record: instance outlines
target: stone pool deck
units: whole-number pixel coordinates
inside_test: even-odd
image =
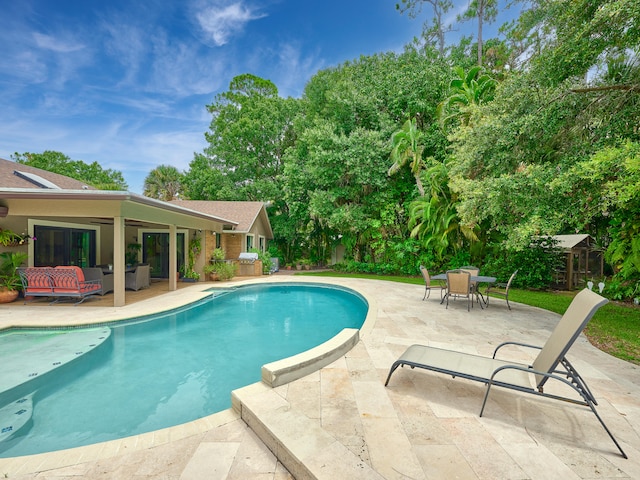
[[[482,384],[406,368],[397,370],[388,388],[383,385],[390,366],[409,344],[421,343],[490,356],[496,345],[507,339],[542,345],[560,316],[516,303],[509,312],[504,301],[492,298],[490,308],[467,311],[465,301],[452,302],[446,310],[437,297],[422,301],[424,287],[374,280],[274,276],[260,278],[260,282],[284,281],[334,283],[355,289],[368,299],[371,312],[355,347],[332,363],[304,377],[273,389],[260,382],[232,393],[236,410],[228,410],[184,425],[116,441],[46,454],[0,460],[0,477],[15,479],[229,479],[514,479],[640,479],[640,367],[618,360],[592,347],[582,335],[568,355],[597,398],[599,412],[630,458],[625,460],[588,408],[499,389],[493,390],[483,417],[478,417],[484,391]],[[13,304],[0,306],[0,329],[10,325],[67,325],[126,318],[171,308],[201,298],[204,289],[215,284],[200,284],[120,308],[55,305],[48,307]],[[531,352],[513,348],[509,352],[516,361],[527,361]],[[256,282],[246,279],[234,285]]]

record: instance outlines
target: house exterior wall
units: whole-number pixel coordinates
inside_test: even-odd
[[[221,247],[225,252],[225,259],[238,259],[240,255],[243,251],[245,238],[245,234],[236,234],[226,233],[222,235],[222,242]]]

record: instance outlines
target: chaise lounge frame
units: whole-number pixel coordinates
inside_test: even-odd
[[[516,342],[504,342],[497,346],[491,358],[477,355],[420,345],[411,345],[391,367],[384,386],[388,386],[391,376],[399,366],[409,365],[412,369],[420,368],[484,383],[487,385],[479,416],[483,415],[491,387],[496,386],[572,403],[589,407],[614,443],[624,458],[628,458],[618,442],[595,409],[597,402],[585,382],[565,356],[568,351],[592,317],[596,310],[609,301],[590,290],[585,289],[576,296],[543,347]],[[531,365],[515,363],[495,358],[498,352],[505,345],[512,345],[536,349],[540,351]],[[582,400],[544,392],[544,385],[549,380],[556,380],[568,386],[578,393]],[[534,379],[535,388],[531,387]]]

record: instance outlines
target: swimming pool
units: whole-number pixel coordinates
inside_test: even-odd
[[[245,286],[166,314],[107,325],[108,335],[85,355],[29,382],[25,386],[0,394],[0,409],[16,399],[32,395],[33,406],[30,421],[0,444],[0,457],[10,457],[69,448],[123,437],[184,423],[229,408],[231,391],[260,380],[260,367],[264,364],[297,354],[328,340],[345,328],[361,328],[369,308],[363,298],[351,290],[327,285],[286,284]],[[92,327],[96,335],[103,335],[105,327]]]

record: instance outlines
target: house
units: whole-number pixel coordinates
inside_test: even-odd
[[[210,258],[212,250],[216,248],[222,248],[225,252],[226,259],[237,260],[241,253],[245,253],[254,249],[262,252],[266,251],[268,241],[274,238],[264,202],[183,200],[174,200],[170,203],[195,211],[211,215],[215,215],[232,220],[236,224],[224,224],[221,236],[213,232],[205,234],[205,242],[204,249],[206,258]]]
[[[31,240],[16,247],[0,246],[0,251],[10,248],[19,248],[28,253],[28,266],[76,265],[82,267],[107,264],[113,264],[114,286],[114,306],[124,306],[125,269],[128,259],[149,263],[155,278],[168,278],[170,290],[177,289],[175,272],[188,260],[187,250],[190,240],[212,237],[225,231],[232,231],[238,227],[238,222],[220,215],[192,210],[183,206],[153,199],[129,192],[97,190],[74,179],[35,168],[0,159],[0,228],[27,235]],[[207,257],[203,253],[195,259],[195,271],[201,271]]]

